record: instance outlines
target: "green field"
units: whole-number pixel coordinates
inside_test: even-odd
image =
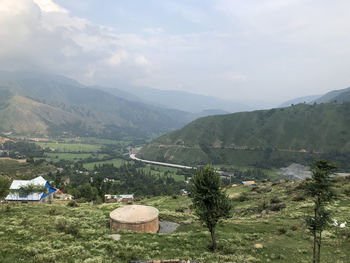
[[[112,164],[116,167],[119,167],[128,162],[128,161],[121,159],[117,158],[115,159],[104,161],[97,162],[85,163],[83,164],[84,168],[89,170],[93,170],[94,166],[97,165],[95,166],[106,164]]]
[[[219,222],[216,230],[218,249],[215,253],[209,250],[210,235],[206,228],[200,224],[195,215],[182,211],[189,208],[192,199],[185,197],[157,197],[141,200],[140,203],[156,207],[160,212],[160,220],[166,220],[180,223],[181,225],[174,234],[154,234],[127,232],[115,232],[121,235],[119,242],[110,239],[109,214],[119,204],[108,204],[94,205],[83,203],[77,208],[68,207],[66,203],[42,204],[12,204],[7,209],[5,205],[0,206],[0,257],[2,262],[126,262],[133,260],[149,260],[172,259],[195,260],[207,263],[215,262],[262,263],[268,262],[305,263],[312,261],[312,238],[304,223],[306,215],[312,213],[312,202],[307,199],[295,199],[303,193],[298,187],[298,183],[289,182],[285,183],[262,183],[254,187],[233,187],[227,190],[233,199],[234,211],[232,218]],[[348,226],[343,229],[332,227],[323,232],[321,262],[347,263],[350,257],[350,233]],[[336,187],[339,197],[330,207],[333,211],[332,217],[342,222],[350,220],[350,202],[349,193],[343,189],[350,189],[350,180],[339,179]],[[279,211],[273,211],[271,200],[276,198],[287,207]],[[254,244],[261,244],[263,248],[255,249]],[[262,213],[262,203],[265,203],[264,213]],[[240,200],[241,194],[246,197]]]
[[[67,153],[72,152],[76,152],[93,153],[99,151],[102,147],[102,145],[89,144],[83,143],[69,143],[49,142],[36,142],[36,144],[37,144],[43,148],[49,149],[52,151],[62,152]]]
[[[68,138],[64,139],[64,142],[67,143],[79,143],[90,144],[109,145],[116,145],[120,144],[123,145],[127,145],[131,143],[131,141],[120,141],[107,139],[103,139],[94,137],[82,137],[78,139],[74,138]]]
[[[179,169],[169,167],[159,166],[150,165],[146,165],[145,167],[138,169],[142,170],[147,173],[150,173],[155,176],[165,176],[166,172],[168,175],[168,176],[172,176],[176,181],[184,181],[185,177],[182,175],[177,174],[178,170]]]
[[[44,158],[48,161],[56,161],[61,160],[76,161],[83,160],[90,157],[91,158],[98,158],[100,159],[108,157],[108,155],[106,154],[99,154],[81,153],[45,153],[45,154]]]

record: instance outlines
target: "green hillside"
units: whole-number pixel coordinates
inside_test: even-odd
[[[218,248],[216,252],[209,251],[210,234],[206,227],[201,224],[198,219],[191,211],[191,199],[185,196],[167,196],[147,198],[135,203],[153,206],[159,210],[159,220],[180,223],[178,229],[173,234],[159,234],[128,232],[112,232],[109,228],[109,213],[121,204],[100,204],[80,203],[78,207],[69,207],[65,201],[57,201],[52,204],[20,204],[0,205],[0,257],[2,262],[114,262],[126,263],[137,260],[142,261],[179,259],[184,260],[197,260],[204,263],[229,262],[242,263],[289,262],[302,263],[312,261],[312,236],[305,224],[305,218],[312,213],[313,202],[303,194],[302,182],[287,182],[285,183],[259,183],[254,187],[237,186],[226,190],[234,207],[232,217],[219,222],[216,229]],[[350,234],[349,227],[342,228],[331,226],[322,233],[322,262],[349,262],[350,253],[349,246]],[[339,198],[327,208],[333,210],[332,217],[340,223],[350,220],[349,200],[350,178],[338,178],[335,190]],[[117,242],[109,236],[117,233],[122,236]],[[256,244],[260,244],[260,248],[255,248]]]
[[[245,165],[262,164],[268,162],[277,166],[293,161],[306,161],[335,152],[341,155],[350,152],[350,103],[334,103],[330,104],[311,105],[301,104],[296,106],[285,108],[231,114],[206,117],[194,121],[183,128],[160,137],[142,149],[139,155],[145,159],[167,161],[175,163],[198,164],[210,162],[217,163],[229,163]]]
[[[58,136],[62,135],[83,136],[94,136],[99,135],[103,137],[112,138],[124,136],[132,136],[143,137],[160,134],[183,126],[191,118],[189,113],[175,110],[163,109],[137,102],[133,102],[112,95],[100,90],[86,87],[73,80],[53,75],[23,72],[0,72],[0,132],[12,132],[23,135],[33,134]]]

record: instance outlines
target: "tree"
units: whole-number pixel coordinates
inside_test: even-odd
[[[4,198],[8,195],[10,186],[10,180],[9,180],[6,178],[2,176],[0,176],[0,200]]]
[[[211,234],[212,242],[212,249],[216,250],[215,228],[219,219],[229,217],[232,207],[229,199],[225,192],[222,189],[220,177],[218,173],[214,171],[213,166],[208,165],[203,169],[198,171],[196,175],[194,175],[192,179],[193,185],[192,184],[193,205],[195,212],[201,221],[206,225],[208,229]]]
[[[325,208],[327,204],[334,199],[334,195],[332,189],[332,181],[330,176],[334,173],[336,167],[327,161],[321,160],[315,162],[315,166],[312,172],[312,178],[306,185],[306,191],[308,195],[312,197],[314,202],[313,215],[308,217],[306,221],[310,231],[313,235],[313,263],[320,262],[321,247],[322,235],[323,230],[329,225],[330,221],[330,211]]]

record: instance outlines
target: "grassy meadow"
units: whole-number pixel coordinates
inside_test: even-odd
[[[96,152],[102,148],[102,145],[97,144],[79,143],[72,143],[52,142],[37,142],[37,144],[41,147],[45,149],[50,149],[51,151],[64,152],[66,153],[71,152],[87,152],[92,153]]]
[[[231,187],[227,191],[232,200],[234,207],[232,218],[220,222],[217,227],[218,250],[214,253],[209,250],[210,236],[206,228],[201,225],[194,214],[189,211],[191,199],[183,196],[173,197],[155,197],[139,201],[138,203],[154,206],[160,210],[160,219],[179,223],[180,227],[172,234],[157,234],[126,232],[117,232],[122,235],[120,241],[115,241],[110,238],[109,221],[109,214],[119,204],[105,204],[93,205],[89,203],[82,203],[76,208],[68,207],[66,202],[58,202],[51,204],[19,204],[1,205],[0,222],[0,254],[1,262],[128,262],[132,260],[169,259],[189,259],[207,262],[312,262],[312,238],[304,223],[305,216],[312,212],[312,202],[303,196],[300,183],[285,182],[283,183],[261,183],[254,187]],[[323,233],[322,262],[349,262],[350,254],[350,232],[348,226],[343,229],[332,227]],[[333,211],[332,217],[341,222],[350,221],[350,178],[346,179],[337,179],[337,187],[338,199],[329,206]],[[254,248],[254,244],[261,244],[263,248]]]

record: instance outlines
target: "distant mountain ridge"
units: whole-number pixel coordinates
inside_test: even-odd
[[[306,96],[300,97],[286,101],[279,105],[279,107],[287,107],[301,103],[310,103],[316,100],[322,96],[323,95],[309,95],[311,96]]]
[[[237,101],[232,101],[226,100],[211,96],[207,96],[183,91],[169,90],[162,90],[144,87],[133,87],[129,86],[126,92],[134,95],[134,98],[130,98],[131,100],[140,101],[160,107],[175,109],[190,112],[195,114],[209,110],[216,109],[226,112],[230,113],[235,112],[252,110],[253,107]],[[108,88],[103,88],[103,90],[111,94],[116,95],[120,93],[120,89]]]
[[[339,102],[349,102],[350,100],[350,87],[347,88],[338,90],[334,90],[327,93],[321,97],[315,100],[314,102],[319,103],[327,103],[336,101]]]
[[[27,72],[0,72],[0,132],[11,131],[22,134],[60,135],[65,134],[80,135],[90,135],[103,134],[107,136],[126,136],[130,135],[141,136],[151,136],[179,128],[191,120],[191,114],[183,111],[160,108],[138,102],[128,100],[114,96],[103,91],[87,87],[71,79],[55,75]]]

